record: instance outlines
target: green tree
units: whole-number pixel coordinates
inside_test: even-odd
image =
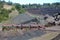
[[[24,13],[25,11],[20,4],[17,3],[16,2],[15,7],[18,11],[20,13]]]

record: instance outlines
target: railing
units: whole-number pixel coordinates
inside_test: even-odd
[[[3,24],[2,27],[5,28],[3,27],[10,28],[18,28],[22,29],[29,28],[29,29],[36,28],[34,29],[38,28],[37,29],[43,28],[41,29],[45,29],[45,27],[40,25],[41,24]]]

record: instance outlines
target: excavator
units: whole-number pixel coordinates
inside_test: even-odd
[[[60,19],[59,14],[60,16],[60,13],[57,13],[52,16],[55,18],[55,21],[59,21]]]

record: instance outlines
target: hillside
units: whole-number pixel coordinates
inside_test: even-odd
[[[23,8],[22,8],[20,4],[16,3],[13,4],[13,3],[8,2],[0,1],[0,22],[2,22],[14,17],[17,16],[17,15],[25,12]]]
[[[57,13],[60,13],[60,8],[38,8],[40,9],[36,8],[28,8],[30,9],[26,8],[27,11],[32,14],[40,15],[43,14],[41,15],[46,15],[47,14],[51,16]]]

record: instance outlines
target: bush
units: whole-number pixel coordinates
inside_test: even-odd
[[[10,14],[9,10],[3,9],[1,9],[0,12],[0,22],[1,22],[8,19],[9,17],[9,12]]]
[[[14,8],[13,6],[11,9],[12,11],[16,9]]]

